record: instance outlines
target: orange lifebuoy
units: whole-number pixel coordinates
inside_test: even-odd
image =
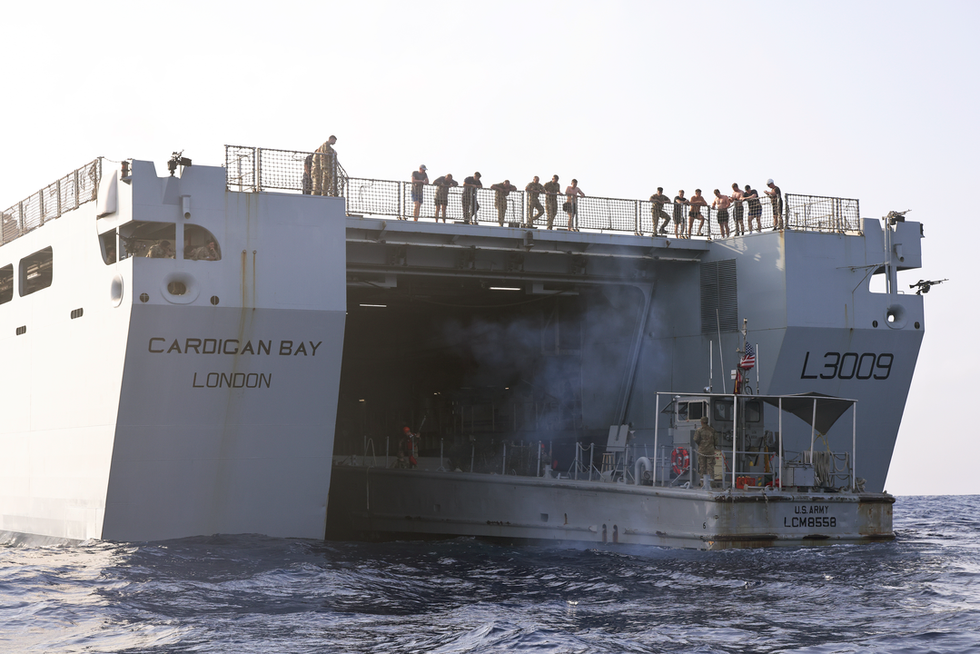
[[[672,452],[671,458],[672,468],[673,472],[678,475],[688,470],[690,466],[690,458],[688,450],[683,447],[675,447]]]

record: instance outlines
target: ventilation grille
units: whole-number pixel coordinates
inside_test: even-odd
[[[737,283],[736,270],[736,263],[734,259],[714,262],[702,262],[700,267],[701,315],[702,334],[716,334],[719,328],[724,332],[738,331]]]

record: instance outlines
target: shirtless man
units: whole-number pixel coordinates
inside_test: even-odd
[[[708,203],[701,193],[701,189],[696,189],[695,194],[689,201],[690,208],[689,219],[688,234],[693,236],[693,226],[695,219],[699,219],[699,226],[698,237],[703,235],[704,216],[701,213],[701,207],[707,207]],[[709,238],[710,236],[710,225],[709,227]]]
[[[731,198],[720,193],[719,189],[714,190],[715,199],[712,204],[712,208],[717,208],[717,218],[722,238],[727,238],[730,234],[728,223],[729,219],[729,214],[728,209],[731,204]]]
[[[736,236],[744,234],[745,228],[743,219],[744,213],[744,194],[740,189],[738,183],[733,183],[732,188],[733,192],[731,198],[734,204],[732,212],[734,217],[735,222]]]
[[[578,231],[577,224],[577,212],[578,196],[585,197],[584,193],[578,186],[577,179],[572,179],[571,184],[565,189],[566,201],[569,207],[567,211],[568,219],[567,231]]]

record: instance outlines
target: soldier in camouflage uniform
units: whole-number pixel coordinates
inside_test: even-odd
[[[337,140],[336,136],[331,135],[326,142],[317,149],[313,158],[312,173],[312,195],[337,196],[337,155],[332,146]]]
[[[527,226],[532,226],[537,218],[539,218],[545,213],[539,199],[539,194],[544,192],[544,188],[540,183],[538,176],[534,176],[533,180],[526,186],[525,190],[527,194]]]
[[[547,218],[547,229],[552,229],[553,225],[558,209],[557,199],[558,195],[561,191],[558,181],[559,179],[558,175],[554,175],[551,181],[544,184],[543,187],[546,194],[545,203]]]
[[[717,433],[715,429],[709,425],[707,417],[701,417],[701,426],[693,435],[693,443],[698,447],[698,472],[701,477],[709,479],[712,477],[715,457],[715,450],[717,439]]]
[[[517,187],[511,184],[509,180],[505,180],[501,183],[493,184],[490,188],[495,191],[495,207],[498,213],[498,221],[500,226],[504,225],[508,206],[507,197],[511,191],[517,191]]]

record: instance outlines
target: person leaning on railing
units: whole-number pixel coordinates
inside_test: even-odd
[[[411,196],[414,206],[413,216],[415,221],[418,221],[423,200],[424,185],[428,184],[429,180],[427,174],[427,167],[423,164],[421,164],[418,171],[413,171],[411,175],[412,186],[411,187]]]
[[[432,184],[436,187],[435,200],[435,221],[438,222],[441,210],[442,217],[444,224],[446,221],[446,210],[448,203],[448,193],[450,187],[458,186],[458,182],[455,181],[451,173],[447,174],[436,179]]]
[[[684,207],[688,204],[688,200],[684,196],[685,191],[681,189],[675,197],[673,201],[673,220],[675,224],[675,238],[690,238],[686,231],[686,221]]]
[[[498,222],[500,226],[504,225],[507,209],[507,197],[511,191],[517,191],[517,187],[511,184],[509,180],[504,180],[503,182],[494,184],[490,188],[495,191],[495,207],[498,213]]]
[[[578,186],[577,179],[572,179],[571,184],[565,189],[566,199],[564,209],[568,215],[568,231],[578,231],[577,226],[577,212],[578,196],[585,197],[584,193]]]
[[[551,231],[558,210],[557,199],[558,195],[561,191],[559,183],[559,176],[554,174],[552,180],[544,184],[543,188],[546,194],[545,203],[547,218],[547,229]]]
[[[476,189],[482,188],[481,175],[478,171],[471,176],[464,178],[462,198],[462,206],[464,219],[464,223],[468,224],[477,222],[476,217],[479,208],[476,195]]]
[[[659,233],[665,235],[667,234],[667,227],[670,221],[670,217],[663,209],[664,204],[671,202],[669,198],[663,194],[663,188],[658,186],[656,194],[650,196],[652,221],[653,223],[653,236],[656,236],[658,232],[657,226],[661,218],[664,222],[660,228]],[[639,230],[636,235],[640,235]]]
[[[536,219],[544,215],[544,210],[539,199],[539,194],[545,191],[544,186],[541,185],[538,176],[534,176],[532,181],[526,186],[525,191],[527,194],[527,221],[526,226],[533,226]]]

